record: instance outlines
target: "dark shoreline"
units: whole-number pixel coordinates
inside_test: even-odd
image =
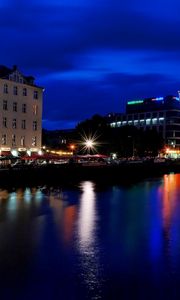
[[[172,172],[176,173],[180,173],[180,163],[174,162],[166,162],[164,163],[143,163],[125,164],[115,165],[89,166],[82,166],[78,164],[66,165],[50,165],[35,167],[12,168],[0,170],[0,186],[14,187],[21,186],[37,186],[52,185],[56,186],[64,184],[75,184],[85,180],[91,180],[95,182],[106,184],[121,184],[132,183],[149,178],[159,177]]]

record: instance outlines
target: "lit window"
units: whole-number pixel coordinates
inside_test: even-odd
[[[21,124],[21,128],[24,129],[26,129],[26,120],[22,120]]]
[[[7,110],[8,109],[7,104],[7,100],[3,100],[3,110]]]
[[[33,130],[36,131],[37,129],[37,121],[33,121]]]
[[[21,136],[20,143],[23,148],[25,145],[25,136]]]
[[[146,119],[146,125],[150,125],[151,123],[151,119]]]
[[[152,120],[152,124],[155,125],[157,124],[157,118],[153,118]]]
[[[33,114],[36,115],[37,115],[38,111],[38,107],[35,103],[33,106]]]
[[[15,129],[17,128],[17,124],[16,119],[13,119],[12,124],[12,128]]]
[[[17,112],[17,102],[13,102],[13,111],[16,112]]]
[[[7,118],[5,117],[3,117],[3,127],[6,128],[7,128]]]
[[[34,137],[32,139],[32,146],[36,146],[37,144],[37,139],[38,138]]]
[[[22,106],[22,112],[25,113],[26,113],[26,104],[23,103]]]
[[[16,144],[16,135],[14,133],[12,136],[12,146],[15,146]]]
[[[7,94],[8,94],[8,85],[6,84],[4,84],[4,93]]]
[[[27,89],[25,88],[23,88],[23,96],[27,96]]]
[[[6,145],[7,143],[7,135],[6,134],[2,134],[2,145]]]
[[[164,117],[160,117],[159,120],[159,124],[161,124],[161,126],[164,122]]]
[[[38,99],[38,91],[34,91],[34,99]]]
[[[18,95],[18,90],[17,86],[14,86],[13,89],[13,93],[14,95]]]
[[[135,126],[138,125],[139,121],[138,120],[134,120],[134,124]]]

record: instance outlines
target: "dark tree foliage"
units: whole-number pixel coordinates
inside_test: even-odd
[[[43,130],[42,136],[43,140],[43,145],[56,149],[69,150],[72,143],[75,147],[74,153],[82,153],[81,151],[82,147],[80,141],[81,143],[83,137],[91,138],[94,137],[96,138],[97,147],[96,148],[98,153],[106,154],[108,155],[115,152],[121,157],[140,156],[156,156],[163,146],[164,142],[162,136],[154,129],[150,129],[144,130],[143,128],[139,129],[137,127],[128,125],[120,127],[112,128],[110,126],[107,122],[106,118],[99,115],[95,115],[90,119],[88,119],[78,124],[74,130],[61,130],[51,131]]]
[[[163,139],[159,133],[154,129],[146,129],[148,130],[139,129],[134,126],[129,126],[129,125],[121,127],[111,128],[104,117],[98,115],[94,115],[91,119],[88,119],[78,124],[76,128],[77,135],[81,140],[81,136],[84,134],[88,137],[94,135],[98,136],[97,141],[99,146],[97,151],[105,154],[109,154],[115,152],[121,157],[140,156],[156,156],[162,147],[164,143]]]
[[[94,138],[96,143],[96,148],[99,153],[109,154],[110,150],[111,133],[111,129],[107,123],[105,118],[99,115],[95,115],[90,119],[88,119],[78,124],[76,128],[76,134],[78,138],[78,141],[84,140],[82,139],[86,137],[89,138]],[[79,147],[79,151],[80,149],[82,147]]]

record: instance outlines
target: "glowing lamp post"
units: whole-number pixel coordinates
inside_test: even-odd
[[[75,145],[71,144],[73,145],[70,145],[70,148],[72,152],[73,155],[74,153]]]
[[[82,141],[80,143],[81,147],[82,146],[81,150],[85,153],[91,154],[89,153],[91,152],[97,152],[97,149],[96,149],[98,145],[97,140],[98,136],[96,134],[92,135],[92,134],[88,136],[84,133],[84,135],[82,135]]]
[[[89,154],[90,154],[90,150],[94,148],[94,142],[92,140],[88,139],[87,141],[86,139],[85,145]]]

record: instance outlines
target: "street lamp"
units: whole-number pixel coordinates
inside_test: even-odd
[[[72,152],[73,155],[74,153],[75,145],[73,143],[72,145],[71,143],[70,148]]]
[[[88,139],[85,141],[85,147],[86,147],[89,154],[90,154],[90,150],[94,148],[95,143],[92,141],[94,140]]]

